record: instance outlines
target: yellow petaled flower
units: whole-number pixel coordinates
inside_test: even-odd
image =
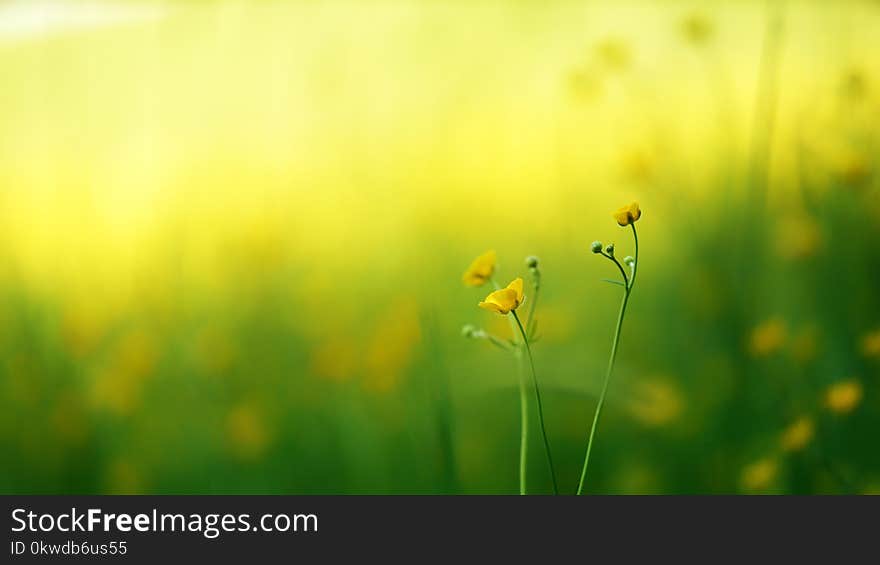
[[[833,384],[826,390],[825,399],[826,406],[832,411],[841,414],[848,413],[855,409],[861,401],[863,394],[862,384],[855,379],[851,379]]]
[[[496,262],[496,254],[494,250],[489,250],[475,259],[464,273],[462,279],[465,285],[472,286],[482,286],[491,278],[494,273]]]
[[[783,450],[791,452],[798,451],[804,448],[813,438],[815,431],[815,426],[813,420],[807,417],[802,417],[797,420],[788,427],[782,434],[780,441]]]
[[[518,278],[513,281],[505,288],[497,290],[489,294],[484,301],[480,302],[478,306],[484,309],[505,315],[514,310],[524,301],[523,288],[523,282],[522,278]]]
[[[620,208],[612,214],[614,218],[620,226],[624,227],[630,225],[639,220],[641,213],[638,202],[633,202],[630,204]]]

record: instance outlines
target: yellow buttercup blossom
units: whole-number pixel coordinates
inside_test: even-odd
[[[617,210],[612,215],[621,227],[624,227],[630,225],[639,220],[641,213],[638,202],[632,202],[631,204],[622,207]]]
[[[826,390],[825,397],[825,405],[832,411],[841,414],[845,414],[850,412],[856,408],[861,401],[863,394],[863,389],[861,383],[855,379],[851,379],[833,384]]]
[[[523,286],[523,278],[517,278],[505,288],[497,290],[489,294],[484,301],[480,302],[478,306],[484,309],[505,315],[516,309],[524,301]]]
[[[496,262],[496,254],[494,250],[489,250],[475,259],[464,273],[462,279],[465,285],[470,286],[481,286],[490,280],[494,273]]]
[[[804,448],[812,439],[815,433],[815,426],[813,420],[808,417],[801,417],[784,430],[780,439],[780,443],[783,450],[790,452],[798,451]]]

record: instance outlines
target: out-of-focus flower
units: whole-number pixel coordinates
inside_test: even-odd
[[[66,393],[59,396],[51,415],[51,424],[58,437],[70,445],[80,445],[87,439],[89,432],[89,423],[81,400],[77,395]]]
[[[630,66],[632,58],[632,54],[628,45],[621,40],[614,38],[608,38],[598,43],[594,49],[599,60],[607,69],[615,71],[623,70]]]
[[[846,414],[852,412],[861,402],[863,395],[863,388],[860,382],[855,379],[849,379],[832,384],[826,389],[825,396],[825,403],[828,409],[839,414]]]
[[[797,334],[792,337],[790,345],[790,352],[793,359],[800,364],[806,364],[812,361],[816,358],[819,347],[819,333],[817,327],[810,325],[799,330]]]
[[[783,450],[789,452],[799,451],[808,445],[815,435],[815,425],[812,419],[808,417],[801,417],[794,422],[784,430],[780,438],[780,444]]]
[[[242,403],[232,409],[228,414],[226,420],[226,433],[230,448],[234,454],[244,459],[255,459],[263,455],[269,444],[269,434],[260,411],[256,405],[249,403]]]
[[[805,215],[785,216],[777,222],[775,244],[777,253],[781,258],[791,260],[805,259],[814,256],[821,246],[822,238],[819,226],[815,220]]]
[[[843,74],[841,81],[841,92],[846,96],[853,99],[861,99],[866,95],[868,88],[868,82],[864,72],[858,69],[852,69]]]
[[[388,392],[396,387],[413,360],[416,348],[422,338],[418,302],[412,297],[402,297],[393,303],[378,321],[374,332],[368,342],[364,355],[365,387],[376,392]]]
[[[582,66],[573,70],[569,76],[568,81],[569,88],[572,96],[582,101],[588,101],[596,99],[602,93],[602,83],[600,79],[592,68],[586,66]]]
[[[658,475],[658,471],[657,467],[645,462],[632,463],[617,471],[613,480],[614,488],[619,491],[634,494],[654,494],[663,492],[662,477]]]
[[[681,23],[681,33],[687,41],[695,45],[701,45],[706,43],[711,40],[715,32],[715,28],[713,22],[704,15],[699,13],[692,13],[685,17]]]
[[[877,329],[863,336],[861,343],[861,352],[867,357],[876,358],[880,358],[880,329]]]
[[[484,301],[482,301],[477,305],[484,309],[505,315],[518,308],[525,298],[523,292],[523,278],[516,278],[505,288],[497,290],[489,294]]]
[[[547,304],[545,304],[542,308],[538,332],[544,342],[564,342],[570,339],[574,336],[577,329],[577,318],[570,308]]]
[[[471,286],[481,286],[489,281],[494,273],[496,262],[496,254],[494,250],[489,250],[475,259],[464,273],[462,277],[464,284]]]
[[[623,227],[630,225],[639,220],[641,215],[641,211],[637,202],[632,202],[631,204],[622,207],[615,211],[612,215],[619,225]]]
[[[335,337],[328,339],[313,349],[310,360],[312,373],[319,377],[335,381],[344,381],[350,379],[357,371],[359,352],[355,340]]]
[[[105,493],[123,495],[141,494],[144,490],[143,480],[141,474],[132,462],[125,459],[116,459],[109,464],[105,472]]]
[[[770,355],[779,350],[784,344],[787,338],[787,328],[785,322],[778,318],[772,318],[762,323],[753,329],[749,339],[749,353],[755,357],[765,357]]]
[[[196,365],[204,374],[213,376],[221,375],[231,368],[238,354],[236,345],[227,332],[211,327],[207,327],[198,332],[193,341],[193,349],[192,354]]]
[[[120,414],[127,414],[134,410],[140,402],[142,391],[146,382],[152,373],[159,358],[159,351],[155,338],[149,333],[143,330],[135,330],[125,335],[120,341],[111,355],[106,365],[99,369],[92,380],[92,400],[96,405],[107,408]]]
[[[835,173],[840,182],[848,187],[856,189],[861,188],[868,184],[873,175],[873,167],[871,162],[865,155],[853,152],[846,155],[840,159],[835,169]]]
[[[627,405],[629,412],[638,420],[648,426],[662,426],[670,424],[680,416],[685,405],[680,391],[666,378],[650,378],[636,382],[634,386]]]
[[[68,351],[76,358],[82,358],[94,351],[106,334],[109,324],[108,316],[103,309],[92,303],[71,306],[64,312],[61,324],[61,337]]]
[[[643,150],[633,150],[624,154],[621,159],[621,165],[624,176],[629,180],[636,182],[645,182],[650,180],[654,176],[655,168],[655,160],[649,153]]]
[[[765,490],[773,484],[778,474],[778,463],[775,459],[765,458],[756,461],[744,467],[741,473],[740,480],[741,487],[747,491],[760,491]]]

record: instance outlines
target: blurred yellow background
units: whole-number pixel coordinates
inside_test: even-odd
[[[880,111],[880,5],[876,2],[288,2],[284,1],[0,2],[0,347],[3,354],[0,443],[12,462],[0,477],[4,492],[507,492],[516,489],[517,414],[515,366],[492,349],[460,338],[459,326],[471,321],[503,334],[510,328],[474,306],[483,295],[460,286],[460,273],[474,256],[492,247],[500,253],[502,278],[523,274],[522,257],[540,255],[547,289],[538,312],[544,338],[536,348],[562,471],[573,485],[611,336],[617,293],[599,280],[612,274],[587,251],[592,239],[627,241],[609,212],[633,198],[642,204],[643,267],[622,344],[620,389],[609,400],[608,431],[595,461],[597,492],[863,492],[880,487],[880,460],[867,431],[879,421],[876,283],[880,261],[876,170]],[[809,444],[814,453],[791,459]]]

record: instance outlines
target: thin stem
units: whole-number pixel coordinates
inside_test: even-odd
[[[636,275],[639,265],[639,242],[637,233],[636,228],[634,223],[630,224],[632,230],[634,241],[634,263],[629,287],[631,288],[635,281]]]
[[[629,287],[629,278],[626,273],[624,268],[614,256],[606,254],[607,253],[602,252],[601,255],[607,258],[613,262],[617,266],[621,273],[624,279],[624,283],[626,287]]]
[[[507,343],[492,334],[486,333],[485,335],[487,340],[494,345],[505,351],[512,351],[511,345]]]
[[[518,344],[514,344],[514,354],[517,359],[519,378],[521,423],[520,452],[519,472],[520,495],[526,494],[527,474],[528,434],[528,399],[526,382],[524,374],[525,373],[521,351]],[[488,280],[497,291],[500,288],[494,277]],[[517,325],[511,322],[514,338],[516,334]]]
[[[615,364],[623,322],[628,302],[635,279],[638,262],[638,239],[634,223],[631,225],[635,243],[635,264],[632,277],[625,289],[618,317],[609,360],[605,377],[591,427],[583,466],[576,494],[582,494],[597,426],[605,400],[610,380]]]
[[[533,359],[528,339],[524,328],[515,310],[511,311],[523,338],[530,365],[535,395],[537,403],[539,421],[546,452],[551,477],[553,484],[554,494],[558,494],[558,487],[548,438],[545,427],[542,402]]]
[[[533,283],[533,289],[534,291],[531,298],[526,326],[529,330],[528,333],[529,337],[534,337],[535,312],[540,286],[539,279],[536,278]]]
[[[518,359],[519,371],[519,386],[520,398],[521,420],[520,454],[519,467],[520,496],[527,494],[527,484],[526,479],[527,475],[528,433],[528,422],[529,418],[528,409],[528,398],[525,372],[522,359],[521,351],[517,351],[516,355]]]

